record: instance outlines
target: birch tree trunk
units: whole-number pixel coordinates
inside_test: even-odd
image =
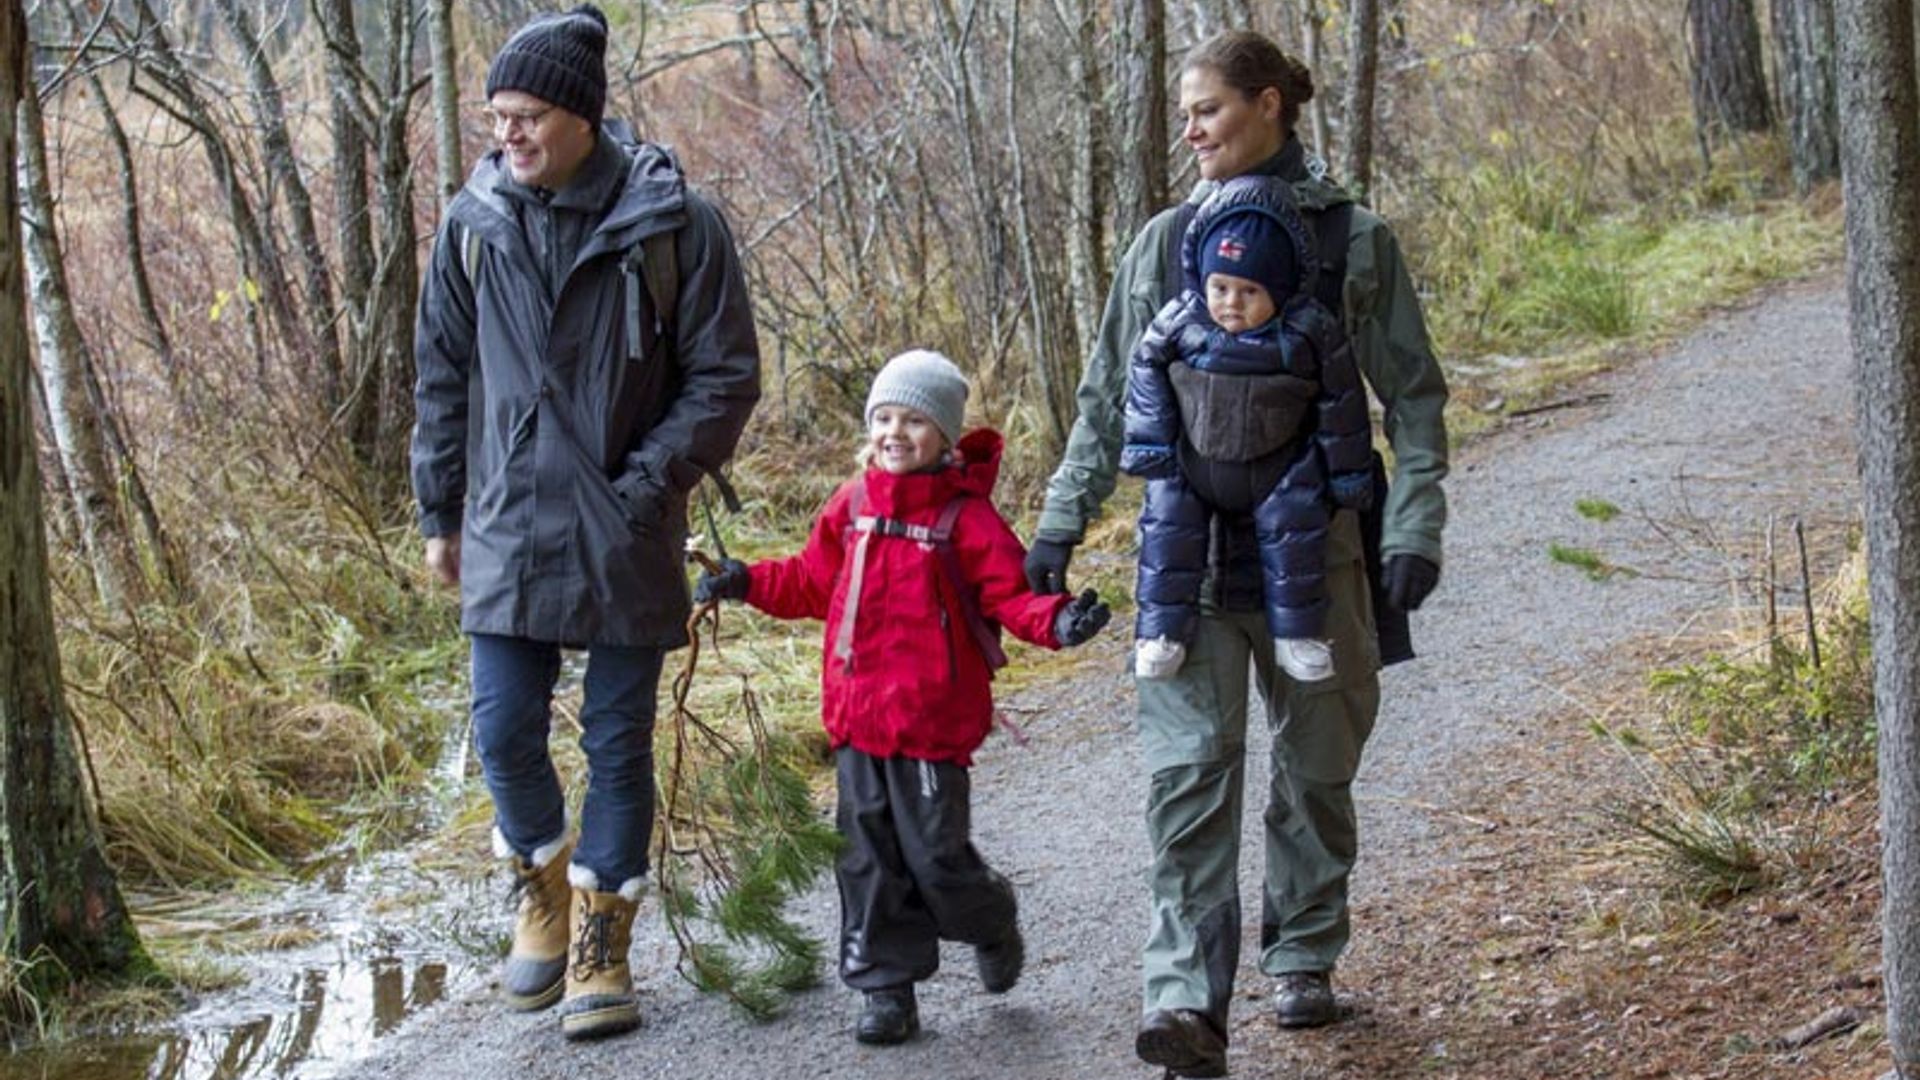
[[[102,419],[95,414],[87,391],[88,347],[75,314],[58,237],[44,135],[44,120],[36,94],[30,84],[20,96],[17,127],[25,258],[29,273],[40,365],[50,426],[71,494],[72,511],[85,548],[99,598],[108,609],[121,613],[140,599],[138,562],[119,502],[106,447],[101,439]]]
[[[109,975],[147,975],[153,971],[101,849],[93,808],[87,801],[62,692],[39,500],[40,487],[28,396],[28,355],[20,221],[14,214],[0,215],[0,925],[8,929],[0,944],[10,959],[28,960],[50,953],[59,963],[35,965],[34,976],[51,983]],[[33,93],[26,66],[26,27],[20,4],[0,5],[0,156],[15,161],[15,120],[23,100]],[[6,206],[20,205],[15,169],[0,170]],[[33,988],[57,992],[57,984]]]
[[[413,164],[408,136],[408,120],[414,95],[424,87],[412,70],[415,25],[408,0],[386,0],[384,7],[384,38],[388,44],[376,154],[379,189],[380,231],[374,300],[378,316],[371,337],[379,350],[380,364],[375,390],[376,422],[372,454],[377,496],[382,504],[405,489],[407,440],[414,420],[413,329],[419,282],[413,199]]]
[[[1753,133],[1771,128],[1773,121],[1764,74],[1759,32],[1753,0],[1687,0],[1686,12],[1692,94],[1696,125],[1704,143],[1717,132]]]
[[[1796,188],[1803,194],[1816,184],[1839,176],[1839,123],[1835,85],[1837,53],[1833,0],[1772,0],[1771,11],[1772,29],[1779,55],[1778,80],[1789,129],[1791,162]]]
[[[1126,149],[1117,164],[1115,242],[1127,245],[1144,224],[1169,202],[1166,55],[1164,0],[1116,0],[1116,68],[1120,105],[1117,145]]]
[[[1858,375],[1857,411],[1868,559],[1883,858],[1883,955],[1888,1039],[1899,1078],[1920,1079],[1920,597],[1909,584],[1920,579],[1920,91],[1916,90],[1914,10],[1911,0],[1838,0],[1839,86],[1851,328]]]
[[[429,35],[435,123],[439,206],[443,213],[461,187],[465,174],[461,144],[452,0],[430,0]]]
[[[1349,12],[1349,59],[1344,107],[1345,145],[1343,181],[1358,198],[1364,201],[1371,186],[1375,109],[1379,52],[1379,0],[1353,0]]]

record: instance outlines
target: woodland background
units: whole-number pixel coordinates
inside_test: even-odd
[[[1758,284],[1831,262],[1840,252],[1836,46],[1832,0],[1285,0],[751,0],[741,3],[610,2],[609,112],[676,150],[696,183],[725,209],[746,260],[764,354],[766,395],[732,471],[748,509],[710,526],[741,554],[790,548],[850,464],[866,381],[888,355],[914,345],[944,350],[975,378],[974,417],[1009,434],[1006,505],[1028,521],[1073,416],[1072,395],[1118,256],[1140,224],[1194,181],[1167,93],[1181,53],[1217,28],[1254,25],[1308,60],[1320,91],[1303,113],[1301,137],[1393,224],[1408,254],[1453,391],[1456,438],[1552,402],[1557,387]],[[34,334],[32,394],[66,703],[107,862],[136,901],[278,879],[415,834],[434,755],[461,711],[464,657],[453,600],[423,574],[405,479],[414,303],[440,208],[488,141],[480,94],[487,58],[536,7],[511,0],[34,0],[26,5],[33,90],[19,102],[19,193]],[[758,660],[775,726],[813,730],[811,630],[757,628],[783,642]],[[0,1003],[23,1016],[36,983],[32,956],[0,965]],[[193,947],[154,945],[170,978],[191,978]],[[1125,548],[1127,512],[1116,505],[1095,545]],[[450,825],[457,845],[485,826],[476,803]]]

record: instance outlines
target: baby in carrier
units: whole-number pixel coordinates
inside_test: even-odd
[[[1181,252],[1186,289],[1163,306],[1131,356],[1122,469],[1149,481],[1141,514],[1135,666],[1139,678],[1167,678],[1180,669],[1195,630],[1215,526],[1252,520],[1259,550],[1264,608],[1278,663],[1295,681],[1320,681],[1333,675],[1332,649],[1321,636],[1327,609],[1324,558],[1327,526],[1336,508],[1366,509],[1372,498],[1370,417],[1340,317],[1315,296],[1319,269],[1313,241],[1283,180],[1249,175],[1225,183],[1202,205],[1185,233]]]

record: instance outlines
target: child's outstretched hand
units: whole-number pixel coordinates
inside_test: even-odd
[[[737,559],[727,558],[720,563],[720,569],[716,572],[703,571],[694,584],[693,601],[697,604],[704,604],[716,600],[729,600],[742,601],[747,598],[750,582],[749,570],[745,563]]]
[[[1056,635],[1061,644],[1068,647],[1081,645],[1088,641],[1110,620],[1111,612],[1107,604],[1100,601],[1095,590],[1087,589],[1061,609],[1056,617],[1055,626]]]

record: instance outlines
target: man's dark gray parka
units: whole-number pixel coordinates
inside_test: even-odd
[[[462,629],[564,644],[675,647],[685,643],[689,600],[682,562],[688,490],[729,458],[759,396],[759,353],[745,283],[730,233],[717,210],[688,188],[673,157],[652,144],[626,145],[603,127],[595,150],[572,182],[558,192],[538,192],[512,180],[498,151],[485,156],[446,213],[423,290],[416,333],[418,419],[413,438],[413,484],[426,537],[461,535]],[[622,262],[648,235],[672,229],[680,283],[672,319],[659,319],[640,276],[623,271]],[[644,308],[638,348],[628,341],[626,289],[640,289]],[[670,326],[671,348],[655,337]]]

